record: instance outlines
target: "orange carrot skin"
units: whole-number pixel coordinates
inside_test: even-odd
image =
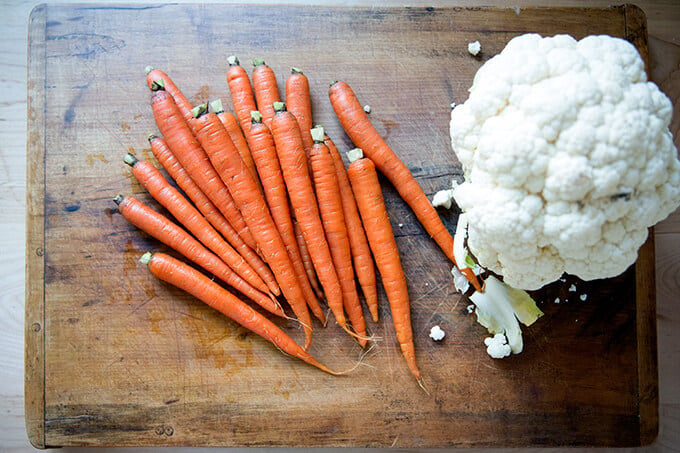
[[[250,112],[258,109],[257,108],[249,76],[244,68],[236,62],[230,66],[226,76],[231,98],[237,117],[242,128],[247,133],[250,127]]]
[[[185,120],[188,121],[192,116],[191,110],[193,107],[192,105],[173,81],[166,73],[158,69],[154,69],[147,74],[146,81],[148,87],[150,88],[155,80],[163,80],[164,84],[164,90],[170,93],[181,112]]]
[[[304,148],[308,158],[313,142],[310,132],[312,125],[312,109],[310,91],[308,78],[298,69],[292,67],[291,72],[286,81],[285,89],[287,110],[295,116],[299,125],[302,137]]]
[[[205,246],[216,254],[240,276],[255,288],[265,293],[269,290],[264,282],[235,250],[229,245],[191,203],[184,198],[182,194],[169,183],[160,172],[150,162],[137,160],[131,169],[136,178],[148,192],[197,238]]]
[[[125,197],[119,204],[118,209],[125,219],[135,226],[183,255],[193,262],[210,272],[273,314],[280,316],[286,316],[279,304],[256,289],[242,279],[220,259],[182,229],[167,218],[133,197]]]
[[[363,348],[366,344],[366,325],[355,284],[355,278],[351,255],[350,245],[343,211],[342,202],[333,159],[326,145],[322,143],[314,143],[310,151],[311,165],[320,214],[335,269],[341,286],[345,310],[355,332],[359,335],[358,340]]]
[[[284,110],[276,113],[273,118],[271,128],[278,156],[295,216],[300,226],[317,274],[324,291],[328,305],[340,326],[346,329],[346,320],[344,312],[342,289],[333,262],[329,246],[325,236],[316,199],[309,172],[309,168],[297,120],[291,113]]]
[[[329,90],[329,98],[336,114],[343,128],[354,144],[363,150],[365,156],[371,159],[375,164],[380,172],[387,177],[410,207],[428,233],[436,242],[448,258],[455,264],[455,259],[453,255],[453,238],[444,225],[437,212],[420,186],[406,166],[385,142],[372,125],[355,94],[347,83],[341,81],[332,84]],[[476,278],[472,282],[476,289],[482,290]]]
[[[251,125],[247,139],[264,191],[265,197],[275,224],[284,242],[309,308],[320,321],[324,322],[325,317],[310,283],[301,257],[294,230],[285,183],[276,152],[274,140],[270,131],[264,123],[251,121]]]
[[[373,162],[367,158],[361,158],[350,164],[348,174],[371,249],[373,253],[390,306],[397,338],[408,366],[414,376],[420,381],[421,375],[416,363],[410,314],[410,305],[407,285],[398,250],[384,202],[379,181]]]
[[[180,261],[165,254],[155,252],[146,266],[153,275],[187,292],[239,324],[272,343],[283,352],[331,374],[336,374],[320,363],[295,342],[283,331],[270,320],[250,307],[228,291],[218,285],[201,273]]]
[[[295,232],[296,240],[302,261],[309,281],[318,299],[323,300],[324,296],[319,284],[311,257],[301,229],[298,222],[294,219],[292,219]]]
[[[194,181],[216,206],[243,239],[251,248],[256,249],[256,244],[244,220],[227,188],[222,182],[212,166],[208,157],[194,136],[193,133],[170,94],[163,90],[152,93],[151,104],[157,126],[173,153]]]
[[[257,107],[263,117],[263,121],[267,126],[271,128],[271,122],[274,115],[273,102],[280,102],[280,97],[277,80],[274,72],[263,60],[261,64],[256,64],[253,70],[252,77],[253,88],[255,96]]]
[[[309,346],[312,336],[311,319],[303,293],[296,276],[285,246],[273,220],[265,201],[258,189],[255,181],[247,170],[231,139],[220,121],[214,113],[207,113],[191,120],[191,124],[196,136],[208,154],[222,180],[227,184],[251,230],[264,257],[274,273],[283,293],[304,329],[305,333],[305,349]]]
[[[231,139],[248,170],[251,174],[259,186],[261,187],[256,167],[247,142],[243,132],[236,117],[231,112],[220,112],[217,115]]]
[[[379,316],[375,268],[370,249],[351,186],[342,157],[330,137],[326,136],[324,142],[328,148],[333,159],[337,177],[347,229],[355,272],[363,292],[367,306],[374,322],[378,322]]]
[[[149,140],[153,154],[173,179],[210,223],[234,248],[267,285],[270,291],[275,295],[280,295],[280,290],[271,271],[258,255],[247,245],[210,200],[200,189],[181,165],[162,138],[152,135]]]

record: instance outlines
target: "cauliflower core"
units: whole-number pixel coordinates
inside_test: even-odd
[[[627,41],[607,36],[590,36],[578,42],[567,34],[544,38],[534,33],[513,38],[503,50],[480,68],[469,91],[469,99],[452,110],[450,128],[453,149],[463,166],[466,181],[454,188],[455,201],[468,217],[468,247],[482,266],[501,274],[509,285],[526,289],[536,289],[557,279],[565,272],[587,280],[617,276],[636,260],[638,249],[647,238],[648,228],[668,216],[680,203],[680,163],[668,128],[672,113],[671,101],[652,83],[647,81],[644,64],[636,49]]]

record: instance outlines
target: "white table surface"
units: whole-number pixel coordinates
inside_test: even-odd
[[[23,371],[25,199],[26,195],[26,97],[27,29],[29,12],[38,2],[0,0],[0,143],[0,452],[21,452],[33,450],[27,439],[24,426]],[[656,227],[656,249],[658,350],[659,356],[660,436],[652,446],[631,450],[649,452],[680,452],[680,209]],[[634,2],[647,13],[652,78],[673,101],[675,114],[672,125],[676,146],[680,143],[680,38],[680,0],[642,0]],[[458,5],[463,6],[493,5],[604,6],[617,3],[613,0],[553,2],[530,0],[512,2],[472,0],[453,2],[431,0],[425,3],[432,6]],[[371,5],[414,5],[420,2],[368,1],[334,2],[330,0],[318,0],[314,3],[339,3]],[[127,449],[97,449],[96,451],[153,452],[162,450],[153,448]],[[210,453],[217,449],[169,448],[173,452]],[[587,449],[539,449],[543,451],[591,451]],[[152,0],[144,1],[129,0],[124,3],[159,3]],[[65,448],[59,451],[85,451],[94,449]],[[278,3],[308,3],[296,0],[285,0]],[[249,0],[248,3],[268,3],[263,0]],[[80,1],[84,3],[103,3],[88,1]]]

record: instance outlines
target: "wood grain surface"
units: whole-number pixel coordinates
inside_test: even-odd
[[[34,445],[398,446],[415,448],[451,446],[633,446],[652,442],[657,430],[653,242],[644,247],[638,265],[614,280],[558,282],[535,293],[547,315],[527,332],[524,353],[500,363],[489,358],[480,344],[485,332],[466,311],[467,302],[454,291],[448,264],[389,185],[384,190],[409,283],[418,356],[429,394],[414,383],[398,352],[382,292],[381,323],[370,328],[379,339],[367,356],[337,326],[319,327],[311,351],[334,369],[348,368],[361,357],[362,365],[346,377],[332,377],[297,363],[192,298],[153,279],[137,261],[143,251],[164,248],[126,223],[116,212],[110,198],[118,193],[133,194],[151,202],[120,160],[127,151],[152,160],[144,139],[154,126],[141,70],[147,63],[167,70],[195,103],[225,95],[226,51],[247,60],[262,55],[278,73],[280,87],[291,64],[303,68],[311,81],[315,117],[344,150],[352,146],[339,128],[326,99],[327,81],[340,78],[354,86],[361,100],[372,105],[371,118],[430,195],[462,175],[448,144],[448,104],[463,101],[477,68],[515,35],[531,31],[543,34],[569,33],[578,38],[597,32],[629,38],[647,56],[645,20],[634,7],[598,9],[514,9],[277,7],[190,5],[124,7],[68,5],[39,7],[31,15],[29,82],[28,217],[26,337],[27,427]],[[442,344],[433,343],[426,334],[435,323],[452,333]],[[466,43],[477,38],[484,43],[484,54],[477,60],[467,54]],[[452,230],[455,213],[441,213]],[[291,322],[284,324],[295,338],[301,333]],[[149,27],[158,31],[152,42],[146,33]],[[567,293],[573,282],[579,292]]]
[[[24,225],[26,190],[25,168],[26,120],[26,51],[28,14],[34,5],[29,1],[0,2],[0,25],[5,37],[0,43],[0,66],[3,75],[0,87],[0,163],[0,187],[0,204],[3,214],[0,218],[0,247],[3,259],[0,269],[0,348],[3,352],[0,370],[0,450],[5,451],[32,451],[27,439],[24,424],[23,371],[24,287]],[[643,451],[647,452],[676,451],[680,449],[680,370],[680,319],[677,314],[677,300],[680,293],[680,215],[676,212],[655,228],[657,291],[657,318],[659,354],[660,435],[650,447],[615,451]],[[646,12],[649,30],[650,70],[652,78],[673,101],[675,113],[671,129],[675,133],[677,145],[680,120],[680,4],[671,0],[641,0],[637,3]],[[429,2],[434,6],[479,6],[479,0],[463,0],[458,2],[440,1]],[[400,6],[400,1],[367,2],[359,0],[341,3],[349,5]],[[595,451],[589,448],[545,448],[538,451]],[[542,1],[526,0],[515,2],[521,6],[545,5]],[[579,0],[565,0],[558,3],[567,6],[579,6],[585,4]],[[596,6],[605,6],[611,3],[605,0],[596,0],[586,4]],[[198,449],[186,448],[172,451],[192,452]],[[482,4],[503,4],[497,1],[487,1]],[[141,452],[149,449],[133,449],[125,451]],[[203,453],[217,450],[202,448]],[[304,1],[292,0],[292,3],[304,4]],[[598,452],[615,450],[598,448]],[[266,0],[254,2],[266,4]],[[100,2],[87,2],[94,5]]]

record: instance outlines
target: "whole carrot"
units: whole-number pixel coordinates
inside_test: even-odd
[[[214,113],[206,113],[207,105],[194,109],[194,117],[190,123],[198,139],[213,163],[218,174],[227,185],[244,217],[265,259],[270,266],[280,286],[282,291],[305,331],[305,349],[309,347],[312,337],[311,319],[303,293],[296,276],[285,246],[264,199],[259,191],[254,179],[247,170],[231,139],[220,121]]]
[[[371,123],[351,87],[346,82],[332,82],[329,91],[329,97],[334,110],[344,130],[355,145],[363,150],[366,156],[372,160],[380,171],[387,177],[397,190],[402,198],[407,202],[427,232],[436,242],[448,258],[455,264],[455,259],[453,255],[453,238],[446,228],[426,195],[407,167],[397,156],[377,132]],[[479,292],[483,291],[475,275],[470,271],[465,274],[468,279]]]
[[[251,125],[247,139],[264,191],[265,198],[270,210],[273,219],[289,254],[296,275],[310,310],[322,322],[326,321],[324,315],[309,281],[298,247],[293,226],[285,183],[278,159],[273,138],[269,129],[261,120],[261,114],[254,110],[251,114]]]
[[[401,263],[399,253],[388,216],[374,164],[371,160],[362,156],[361,151],[357,149],[348,154],[351,163],[348,169],[348,174],[372,252],[374,256],[389,303],[398,342],[411,372],[422,385],[421,375],[416,363],[410,315],[410,304],[406,280]]]
[[[301,69],[293,67],[289,76],[286,80],[285,90],[287,110],[293,114],[296,118],[300,128],[304,146],[308,159],[313,142],[310,132],[312,125],[312,109],[309,83],[308,79]]]
[[[159,170],[147,161],[140,161],[133,155],[129,153],[124,157],[124,162],[132,167],[133,175],[151,195],[157,201],[164,207],[191,233],[205,246],[217,255],[241,277],[254,287],[265,293],[269,290],[264,282],[235,250],[228,244],[201,214],[183,195],[166,180]]]
[[[244,163],[258,185],[261,191],[262,190],[255,164],[245,137],[237,119],[232,113],[224,111],[221,100],[218,99],[210,103],[211,107],[222,123],[225,129],[229,135]]]
[[[151,133],[148,138],[153,154],[177,184],[192,201],[197,208],[217,231],[226,239],[268,286],[269,290],[276,295],[280,295],[280,290],[274,276],[271,271],[261,258],[247,245],[211,201],[201,190],[173,154],[163,139]]]
[[[291,339],[288,335],[271,321],[253,309],[229,292],[193,268],[165,254],[157,253],[153,254],[146,252],[139,261],[145,264],[153,275],[187,292],[231,319],[275,345],[281,351],[331,374],[340,374],[331,370],[319,362]]]
[[[349,333],[350,331],[344,314],[342,289],[333,262],[330,250],[322,224],[316,198],[310,177],[308,164],[298,124],[294,116],[285,110],[285,103],[275,103],[274,107],[276,112],[272,120],[271,129],[290,200],[297,220],[300,226],[317,274],[324,291],[329,307],[333,313],[338,324]]]
[[[120,195],[114,198],[119,211],[127,221],[146,233],[182,254],[190,260],[213,274],[220,279],[257,303],[268,311],[279,316],[285,315],[278,302],[252,287],[240,277],[218,257],[207,249],[184,230],[173,222],[135,198]]]
[[[343,211],[348,234],[355,272],[360,284],[369,310],[374,321],[378,322],[379,315],[377,293],[377,287],[374,263],[364,229],[343,161],[341,156],[332,140],[326,135],[323,140],[329,150],[334,162],[341,198]]]
[[[151,105],[156,123],[172,152],[202,191],[206,194],[243,239],[251,248],[256,249],[256,244],[240,212],[234,203],[232,196],[213,168],[208,157],[196,139],[171,95],[160,86],[154,83],[154,91],[151,98]]]
[[[356,287],[349,240],[343,211],[342,202],[333,159],[327,147],[323,142],[324,132],[323,127],[317,126],[310,132],[314,141],[310,151],[310,157],[316,195],[321,218],[326,237],[331,253],[332,260],[341,286],[345,310],[355,332],[359,335],[358,340],[362,347],[366,345],[366,326]]]
[[[263,122],[269,127],[271,127],[271,122],[274,114],[273,103],[280,101],[280,97],[276,77],[273,70],[261,58],[257,58],[253,60],[254,67],[252,77],[253,88],[258,109],[263,116]]]
[[[145,69],[147,85],[151,90],[155,82],[162,79],[164,90],[170,93],[186,121],[192,117],[191,113],[192,105],[170,77],[166,73],[151,66],[147,66]]]
[[[228,85],[233,106],[240,124],[246,134],[250,126],[250,112],[256,110],[257,108],[249,76],[244,68],[240,64],[237,56],[228,57],[229,68],[226,75]]]

